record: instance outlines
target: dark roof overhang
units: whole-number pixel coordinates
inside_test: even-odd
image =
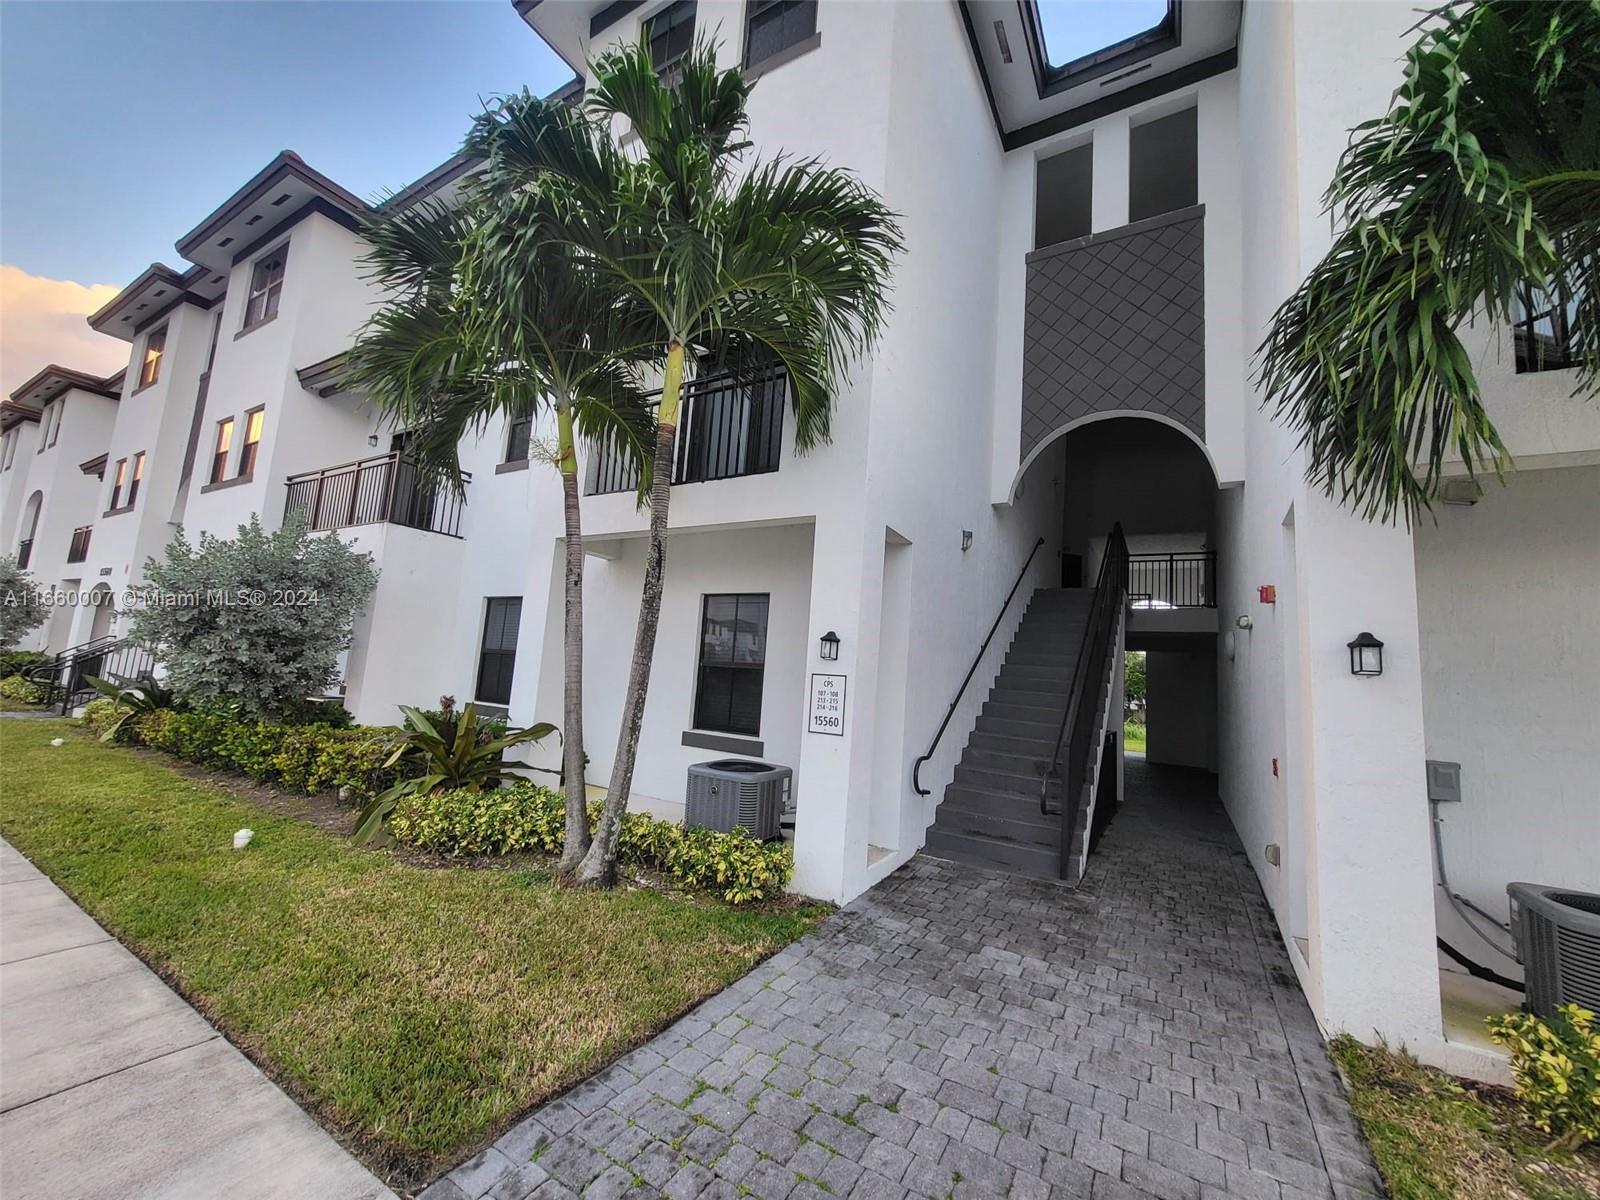
[[[10,393],[10,402],[33,409],[35,416],[47,403],[70,390],[76,389],[115,400],[120,399],[120,387],[114,389],[111,381],[120,378],[121,373],[110,377],[100,377],[51,363]]]
[[[305,163],[294,151],[285,150],[177,243],[178,252],[186,259],[223,276],[237,261],[310,209],[356,229],[373,210],[366,202]]]
[[[304,389],[325,398],[346,390],[345,369],[348,352],[340,352],[329,357],[296,370],[297,379]]]

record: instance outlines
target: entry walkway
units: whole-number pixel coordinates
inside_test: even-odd
[[[967,1196],[1288,1200],[1381,1193],[1372,1165],[1242,851],[1204,776],[1128,761],[1128,797],[1077,891],[922,856],[657,1038],[529,1119],[423,1194],[430,1200],[587,1196],[758,1197],[769,1200]]]
[[[393,1195],[176,994],[7,843],[0,839],[0,1187],[5,1200],[122,1200],[130,1197],[317,1198],[321,1200],[362,1200]]]

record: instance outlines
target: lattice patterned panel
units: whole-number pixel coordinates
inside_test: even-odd
[[[1138,223],[1125,231],[1090,238],[1030,256],[1027,273],[1021,450],[1023,456],[1051,433],[1084,416],[1111,410],[1147,411],[1169,417],[1204,439],[1203,213],[1187,209],[1180,214]]]

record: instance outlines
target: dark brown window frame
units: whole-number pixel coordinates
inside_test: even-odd
[[[146,452],[140,451],[133,454],[132,467],[130,471],[128,495],[126,507],[130,509],[135,506],[142,481],[146,456]]]
[[[646,44],[655,73],[668,87],[677,83],[676,65],[692,50],[698,19],[697,0],[675,0],[644,20],[641,34]],[[688,28],[686,44],[671,53],[665,52],[677,39],[672,36],[686,24]],[[664,52],[659,61],[657,55],[657,42],[659,38]]]
[[[259,446],[264,434],[265,416],[265,405],[258,405],[244,412],[244,424],[242,436],[239,467],[235,474],[237,478],[245,479],[252,478],[259,453]],[[252,417],[261,415],[261,427],[252,441],[251,437]]]
[[[126,480],[126,468],[129,460],[125,457],[117,460],[113,472],[113,486],[107,514],[122,511],[119,505],[122,490]]]
[[[145,335],[143,356],[140,367],[139,380],[136,391],[152,386],[159,381],[169,326],[164,324]],[[158,338],[160,339],[152,359],[151,354],[152,344]]]
[[[250,279],[246,292],[244,317],[241,333],[250,331],[276,318],[281,302],[281,295],[287,271],[287,253],[290,243],[286,240],[252,260]],[[277,277],[263,285],[259,281],[262,271],[275,256],[279,260]],[[252,311],[259,296],[261,300],[261,308],[252,318]]]
[[[744,46],[742,60],[745,70],[772,68],[796,57],[820,43],[817,27],[818,0],[746,0],[743,28]],[[789,40],[765,53],[759,58],[751,58],[753,44],[752,29],[761,19],[772,19],[769,15],[776,11],[778,21],[786,22],[794,13],[809,13],[809,21],[803,24],[804,32],[797,35],[789,34]]]
[[[225,478],[228,458],[232,450],[232,432],[235,427],[235,418],[229,416],[220,419],[215,423],[216,427],[213,442],[212,464],[207,484],[217,484]],[[223,444],[225,432],[227,436],[227,445]]]
[[[480,634],[479,664],[474,681],[474,698],[476,702],[502,706],[509,705],[514,679],[518,638],[521,620],[523,596],[487,596],[484,601],[483,622]],[[515,619],[510,625],[510,646],[488,646],[496,605],[515,606]],[[494,668],[494,682],[498,685],[503,671],[503,689],[497,686],[491,695],[486,689],[486,679],[492,664]]]
[[[696,656],[696,676],[691,727],[695,730],[749,737],[759,737],[764,696],[765,655],[770,616],[771,593],[706,593],[702,597]],[[712,601],[734,600],[734,625],[728,661],[707,661],[706,648],[708,614]],[[759,663],[734,661],[732,650],[738,645],[738,623],[744,601],[761,601],[765,610],[761,636],[761,658]],[[737,674],[755,673],[756,679],[756,696],[753,726],[737,724],[734,717],[734,679]],[[708,712],[706,690],[709,672],[730,672],[727,681],[727,709],[725,713]]]
[[[505,449],[502,464],[524,463],[528,460],[532,439],[533,417],[512,418],[507,424],[507,433]]]

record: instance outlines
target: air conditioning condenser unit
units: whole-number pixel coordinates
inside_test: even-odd
[[[1527,1008],[1537,1016],[1548,1017],[1558,1006],[1572,1002],[1591,1011],[1600,1011],[1600,895],[1543,885],[1516,882],[1508,885],[1515,948],[1524,969]]]
[[[741,826],[759,839],[765,840],[779,837],[786,792],[792,785],[792,769],[760,761],[741,759],[726,759],[691,765],[688,770],[685,816],[686,826],[726,832]]]

